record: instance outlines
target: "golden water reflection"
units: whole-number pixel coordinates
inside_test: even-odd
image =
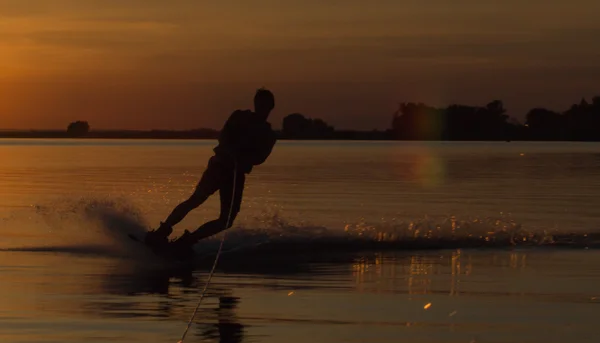
[[[446,334],[449,327],[460,337],[460,330],[477,330],[482,324],[497,325],[495,316],[515,316],[515,306],[525,303],[514,323],[521,323],[522,317],[543,315],[551,301],[558,308],[570,307],[577,318],[593,318],[582,315],[595,309],[573,310],[597,301],[596,275],[598,256],[577,253],[556,255],[519,251],[500,251],[448,250],[435,252],[362,254],[351,263],[346,259],[329,262],[306,262],[262,260],[242,265],[238,259],[231,265],[224,259],[203,303],[190,335],[189,342],[251,342],[261,334],[261,327],[268,327],[269,335],[279,335],[293,342],[307,326],[324,337],[330,337],[338,324],[359,333],[366,328],[378,333],[389,328],[391,337],[398,335],[398,327],[411,328],[404,334],[412,336],[427,332]],[[115,259],[75,257],[67,254],[4,252],[0,254],[0,266],[4,277],[0,285],[0,318],[5,325],[39,326],[39,333],[4,331],[0,322],[0,343],[25,337],[31,341],[61,341],[63,332],[74,331],[81,338],[90,336],[93,330],[107,330],[121,342],[141,342],[138,332],[159,334],[166,341],[178,337],[193,311],[206,280],[206,271],[169,271],[144,270]],[[567,277],[561,285],[555,282],[572,272],[591,273],[586,282],[577,284]],[[542,306],[534,306],[540,298]],[[311,266],[300,269],[299,264]],[[275,268],[282,262],[283,269]]]
[[[368,257],[364,256],[355,260],[352,266],[352,275],[356,286],[359,291],[392,292],[403,291],[413,295],[434,294],[447,294],[451,296],[458,296],[465,292],[463,284],[469,280],[477,269],[480,268],[477,278],[485,277],[491,266],[497,266],[515,271],[527,269],[527,252],[505,252],[480,256],[472,253],[465,253],[459,249],[454,251],[438,254],[399,255],[379,253]]]

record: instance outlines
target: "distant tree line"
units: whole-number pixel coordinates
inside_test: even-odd
[[[310,139],[328,137],[333,135],[335,131],[333,126],[328,125],[327,123],[320,119],[315,119],[307,118],[301,114],[297,113],[293,113],[285,117],[282,124],[282,132],[287,138],[294,139]]]
[[[67,128],[67,135],[73,137],[80,137],[84,136],[88,134],[90,130],[90,126],[88,122],[86,121],[77,121],[69,124]]]
[[[445,108],[434,108],[421,103],[401,103],[392,120],[392,138],[403,140],[502,140],[513,139],[518,130],[516,124],[508,122],[509,117],[501,101],[496,100],[484,106],[451,105]]]
[[[299,113],[293,113],[284,117],[279,135],[281,139],[393,140],[446,140],[479,141],[493,140],[600,141],[600,96],[595,96],[589,103],[585,98],[564,112],[557,112],[543,108],[535,108],[528,111],[524,125],[509,116],[501,100],[495,100],[483,106],[474,106],[455,104],[442,108],[438,108],[415,102],[400,103],[397,110],[393,113],[390,128],[383,130],[338,130],[321,119],[307,117]],[[198,129],[183,131],[155,130],[147,131],[126,131],[122,130],[108,131],[91,131],[88,121],[76,121],[69,124],[66,131],[10,131],[0,132],[0,137],[42,137],[53,138],[76,137],[99,138],[145,138],[184,139],[217,139],[220,131],[209,129]]]
[[[531,110],[527,115],[526,124],[529,138],[536,140],[553,140],[600,141],[600,96],[595,96],[590,104],[583,98],[579,104],[574,104],[567,110],[561,113],[556,112],[543,108],[536,108]]]
[[[298,113],[291,114],[285,117],[281,134],[282,138],[299,139],[370,139],[393,140],[451,140],[458,141],[539,140],[600,141],[600,96],[595,96],[590,103],[583,98],[579,104],[574,104],[567,110],[561,113],[542,108],[534,108],[527,113],[524,125],[508,115],[502,101],[495,100],[484,106],[473,106],[456,104],[443,108],[437,108],[421,103],[400,103],[397,111],[393,114],[390,129],[383,131],[338,131],[320,119],[309,119]]]

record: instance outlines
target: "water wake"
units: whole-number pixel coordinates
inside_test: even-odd
[[[33,207],[33,215],[29,209],[25,221],[16,215],[6,220],[13,221],[10,225],[19,227],[19,231],[30,231],[38,233],[40,237],[34,237],[30,240],[37,244],[22,244],[16,247],[5,247],[0,250],[7,251],[18,251],[73,254],[82,255],[131,258],[142,257],[147,258],[152,256],[144,246],[129,239],[127,233],[143,236],[147,226],[140,211],[124,199],[80,199],[75,201],[70,200],[57,202],[47,205],[38,205]],[[40,232],[41,228],[46,232]]]
[[[420,218],[410,221],[399,221],[372,223],[363,222],[349,223],[338,229],[303,223],[298,224],[290,223],[277,214],[269,214],[253,221],[239,224],[228,231],[224,249],[226,253],[238,253],[248,257],[266,255],[285,256],[310,255],[373,251],[402,251],[456,249],[556,248],[560,247],[579,248],[600,248],[600,233],[573,233],[544,230],[527,230],[520,224],[508,218]],[[128,233],[142,237],[148,226],[139,210],[126,201],[109,199],[83,199],[73,202],[65,202],[58,205],[34,207],[37,217],[42,218],[54,236],[60,237],[60,242],[34,246],[7,247],[3,250],[64,253],[146,259],[154,257],[146,247],[127,238]],[[195,249],[204,255],[215,254],[221,237],[217,236],[198,243]]]

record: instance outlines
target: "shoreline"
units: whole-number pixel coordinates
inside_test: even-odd
[[[219,138],[220,131],[209,129],[198,129],[186,131],[154,130],[97,130],[78,135],[70,133],[65,130],[0,130],[0,139],[112,139],[135,140],[147,139],[156,140],[215,140]],[[276,130],[279,140],[310,141],[390,141],[455,142],[576,142],[600,142],[600,138],[596,140],[574,139],[538,139],[524,135],[503,138],[477,139],[403,139],[395,137],[391,130],[380,130],[364,131],[344,130],[334,131],[326,135],[317,134],[297,136],[284,135],[281,130]]]
[[[220,131],[209,129],[199,129],[197,130],[180,131],[158,130],[103,130],[91,131],[82,135],[77,135],[71,134],[64,130],[28,130],[0,131],[0,139],[108,139],[177,139],[181,140],[196,139],[219,139]],[[354,131],[350,130],[346,131],[336,131],[326,136],[318,135],[314,135],[298,137],[292,137],[283,135],[280,129],[275,131],[279,140],[382,140],[394,140],[389,131]]]
[[[148,134],[144,133],[128,134],[117,133],[113,134],[95,134],[91,133],[84,136],[74,136],[63,133],[47,133],[41,134],[37,132],[35,133],[0,133],[0,139],[36,139],[79,140],[93,139],[106,140],[114,139],[127,140],[217,140],[219,135],[198,135],[190,134],[186,135],[176,134]],[[393,142],[504,142],[508,143],[513,142],[586,142],[591,143],[600,142],[600,140],[551,140],[529,139],[471,139],[473,140],[463,139],[450,140],[446,139],[396,139],[382,136],[376,137],[358,134],[354,137],[345,137],[341,135],[335,135],[331,137],[291,137],[279,136],[277,140],[288,141],[370,141]]]

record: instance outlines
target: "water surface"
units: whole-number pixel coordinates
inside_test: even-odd
[[[227,231],[224,254],[205,300],[186,341],[193,342],[503,342],[597,342],[594,328],[600,309],[598,236],[600,180],[600,145],[595,143],[303,142],[279,142],[271,158],[248,177],[242,210],[232,230]],[[123,234],[156,226],[178,202],[189,196],[210,157],[215,141],[107,140],[0,140],[0,230],[4,238],[0,243],[0,342],[177,342],[197,302],[221,236],[197,246],[203,258],[194,269],[174,269],[153,257]],[[176,235],[217,216],[219,197],[212,198],[177,227]]]

